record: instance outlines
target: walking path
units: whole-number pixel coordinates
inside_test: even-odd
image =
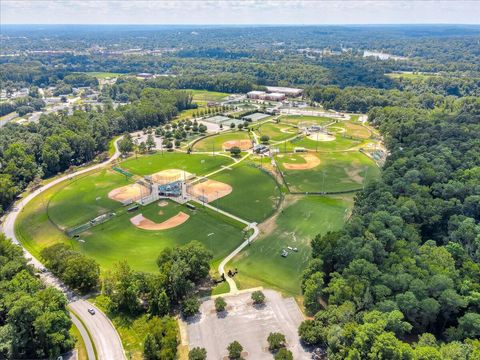
[[[93,308],[93,305],[84,300],[78,300],[65,284],[64,284],[51,273],[47,271],[43,264],[24,248],[23,249],[24,255],[34,267],[41,271],[40,276],[45,283],[55,287],[65,294],[70,303],[69,307],[76,309],[75,314],[82,320],[85,325],[86,329],[91,335],[97,351],[97,358],[101,360],[122,359],[126,359],[121,341],[117,332],[110,320],[99,309],[95,309],[96,315],[93,316],[88,313],[88,308]],[[33,198],[54,186],[64,181],[99,168],[104,167],[119,158],[120,154],[117,143],[123,137],[119,137],[114,143],[115,148],[115,152],[110,159],[105,162],[89,167],[85,168],[73,173],[62,176],[37,189],[21,200],[13,206],[13,210],[7,215],[3,224],[2,230],[8,239],[9,237],[14,244],[22,245],[16,237],[14,225],[18,215],[22,210]],[[81,331],[84,341],[87,346],[92,345],[89,337],[84,337]]]

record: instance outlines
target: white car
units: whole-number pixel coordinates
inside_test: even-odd
[[[88,308],[88,312],[92,315],[95,315],[95,310],[92,308]]]

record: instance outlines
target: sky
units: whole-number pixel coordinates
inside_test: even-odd
[[[49,0],[0,0],[0,24],[214,24],[330,24],[480,24],[480,0],[441,1],[437,0],[424,1],[406,0],[373,1],[369,0],[236,0],[180,0],[176,1],[166,0]]]

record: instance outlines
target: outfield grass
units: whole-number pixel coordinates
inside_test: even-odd
[[[163,170],[172,169],[177,169],[184,170],[197,175],[204,175],[213,171],[223,166],[231,164],[233,160],[225,156],[218,155],[214,156],[207,154],[192,154],[188,155],[184,153],[174,152],[158,152],[154,154],[141,156],[137,158],[134,157],[120,163],[119,166],[137,175],[149,175]]]
[[[277,289],[289,295],[300,295],[301,275],[311,257],[310,241],[318,234],[340,229],[344,224],[348,211],[353,205],[353,200],[351,196],[338,197],[316,196],[294,196],[290,195],[286,197],[287,206],[269,225],[263,225],[263,231],[261,237],[246,248],[228,265],[226,270],[237,268],[239,272],[234,278],[241,289],[257,286],[264,286]],[[299,252],[292,252],[285,258],[281,256],[282,249],[287,249],[287,246],[296,247]]]
[[[291,126],[279,123],[279,124],[268,122],[266,123],[262,124],[255,130],[259,137],[264,135],[269,136],[270,140],[275,142],[276,141],[281,141],[285,140],[294,136],[298,133],[297,129]],[[282,130],[287,132],[282,132]]]
[[[193,240],[197,240],[203,243],[207,248],[213,252],[214,257],[213,261],[223,258],[243,241],[244,235],[242,230],[245,225],[234,222],[217,213],[213,217],[210,210],[197,206],[197,211],[192,211],[185,206],[171,202],[165,207],[159,207],[155,202],[132,213],[126,213],[116,217],[81,234],[81,238],[85,243],[78,242],[78,246],[86,255],[95,259],[103,269],[111,268],[112,264],[125,258],[132,268],[136,270],[149,272],[156,271],[157,267],[155,261],[162,249],[179,245],[183,245]],[[160,231],[139,229],[130,223],[130,218],[140,213],[146,217],[156,222],[160,222],[180,211],[187,213],[190,217],[186,222],[174,228]],[[159,211],[164,211],[164,216],[158,215]]]
[[[260,169],[254,166],[247,160],[231,168],[214,175],[211,179],[227,183],[231,185],[234,190],[228,195],[210,204],[249,221],[261,222],[273,213],[276,208],[280,195],[280,191],[273,177]]]
[[[361,144],[361,141],[345,138],[340,135],[336,135],[336,139],[333,141],[320,141],[312,140],[304,136],[296,139],[287,143],[287,150],[289,147],[291,152],[295,147],[303,147],[307,149],[321,152],[338,151],[347,150]],[[284,147],[283,145],[279,145],[280,151],[283,151]]]
[[[241,140],[250,139],[248,132],[244,131],[234,131],[232,132],[222,133],[218,135],[210,136],[203,139],[196,143],[193,148],[194,151],[201,151],[205,152],[216,151],[222,151],[223,149],[222,144],[228,141],[235,140]]]
[[[335,119],[327,117],[312,116],[300,115],[285,115],[280,117],[280,123],[290,124],[297,125],[300,123],[305,122],[309,122],[313,124],[321,125],[325,125],[335,121]]]
[[[360,139],[367,139],[371,136],[372,132],[366,127],[357,122],[351,121],[344,121],[333,124],[327,129],[335,132],[340,128],[345,129],[345,135]],[[340,132],[337,136],[342,136]]]
[[[288,154],[276,156],[275,159],[280,168],[291,191],[298,192],[330,192],[355,190],[362,188],[365,178],[366,183],[375,179],[379,176],[380,171],[372,160],[359,152],[335,152],[333,153],[308,153],[317,156],[320,160],[320,164],[314,168],[306,170],[290,170],[285,168],[284,163],[304,163],[305,161],[300,154]]]
[[[99,215],[116,209],[121,207],[120,203],[108,198],[108,193],[113,189],[130,184],[132,181],[126,179],[125,176],[111,170],[104,169],[88,176],[83,176],[73,180],[68,180],[60,184],[64,186],[59,187],[49,200],[48,209],[48,214],[50,219],[61,228],[68,228],[85,223]]]

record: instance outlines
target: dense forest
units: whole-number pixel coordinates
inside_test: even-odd
[[[305,342],[320,345],[327,352],[330,359],[428,359],[477,359],[480,352],[480,324],[480,154],[480,100],[476,98],[465,99],[461,109],[455,114],[439,111],[419,111],[415,108],[399,107],[373,108],[369,114],[370,121],[378,127],[384,136],[390,154],[383,170],[381,179],[357,195],[353,215],[343,230],[317,237],[312,241],[313,259],[304,276],[303,286],[306,307],[313,314],[319,310],[319,296],[328,301],[329,306],[315,315],[315,319],[304,322],[299,331]]]
[[[11,243],[4,235],[0,233],[0,359],[30,359],[53,358],[72,349],[75,342],[69,332],[72,323],[66,308],[67,300],[61,292],[52,287],[46,287],[40,279],[36,276],[32,267],[28,265],[21,248]]]

